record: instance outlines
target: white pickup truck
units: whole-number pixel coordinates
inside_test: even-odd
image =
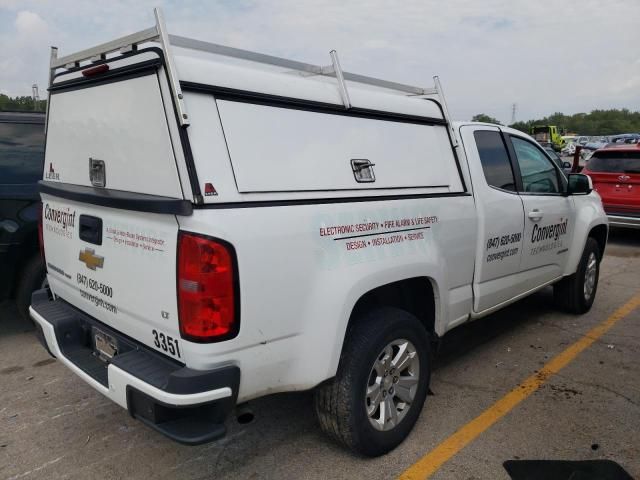
[[[593,304],[608,231],[606,214],[586,175],[564,175],[530,136],[502,126],[473,123],[451,123],[438,80],[433,88],[414,87],[343,72],[334,51],[327,68],[168,35],[159,10],[155,27],[61,59],[52,51],[41,230],[50,288],[34,293],[30,310],[46,349],[91,386],[129,411],[132,416],[179,442],[196,445],[225,435],[225,422],[237,405],[270,393],[315,389],[315,408],[321,427],[338,441],[364,455],[379,455],[392,449],[408,435],[424,406],[437,341],[455,326],[484,316],[553,283],[557,306],[580,315]]]

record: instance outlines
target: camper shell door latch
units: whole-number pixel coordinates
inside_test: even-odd
[[[375,182],[375,176],[373,168],[374,164],[369,160],[367,159],[351,159],[351,165],[355,180],[360,183]]]

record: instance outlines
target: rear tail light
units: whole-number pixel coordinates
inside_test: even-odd
[[[213,342],[228,339],[237,335],[239,327],[239,315],[237,285],[237,272],[233,247],[225,242],[192,233],[180,232],[178,240],[178,266],[177,283],[180,331],[183,338],[196,342]]]
[[[43,236],[43,208],[42,203],[40,203],[38,213],[38,240],[41,258],[46,270],[46,265],[44,245]]]
[[[101,74],[107,72],[110,68],[108,64],[102,64],[92,67],[86,69],[81,72],[84,77],[89,77]]]

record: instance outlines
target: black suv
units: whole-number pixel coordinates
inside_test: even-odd
[[[0,301],[14,296],[20,312],[25,318],[29,318],[28,310],[32,291],[41,288],[45,280],[45,269],[39,252],[38,229],[38,217],[41,211],[37,182],[42,178],[44,157],[44,129],[45,117],[44,113],[18,112],[0,112]]]

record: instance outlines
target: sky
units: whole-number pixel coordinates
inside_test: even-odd
[[[640,0],[404,0],[400,1],[366,0],[229,0],[207,1],[117,0],[91,1],[69,0],[0,0],[0,93],[11,95],[31,95],[31,84],[38,83],[42,97],[47,89],[49,45],[57,45],[62,56],[154,25],[153,6],[162,6],[170,33],[322,65],[330,64],[329,50],[337,49],[343,70],[431,88],[433,75],[440,76],[453,119],[468,120],[477,113],[485,113],[507,124],[511,121],[512,105],[516,103],[516,121],[537,118],[556,112],[573,113],[610,108],[640,109]]]

